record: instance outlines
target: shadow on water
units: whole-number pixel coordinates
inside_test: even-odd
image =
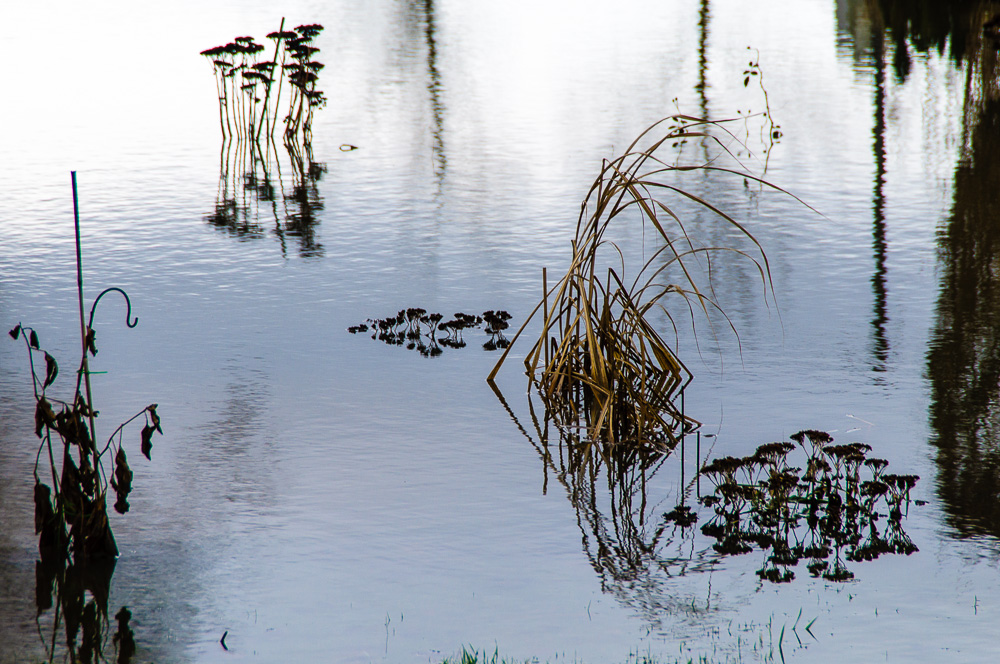
[[[327,166],[314,160],[310,141],[283,140],[280,150],[272,138],[265,137],[259,140],[224,139],[221,147],[219,184],[214,211],[204,217],[207,222],[241,240],[255,240],[273,234],[279,241],[283,257],[288,255],[290,239],[297,242],[299,255],[303,257],[321,257],[325,249],[316,237],[319,215],[325,207],[317,185],[327,171]]]

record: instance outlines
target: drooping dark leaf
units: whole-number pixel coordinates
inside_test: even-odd
[[[158,404],[151,404],[147,409],[148,412],[153,423],[153,426],[158,433],[163,434],[160,423],[160,419],[156,411]]]
[[[29,345],[35,349],[39,349],[39,342],[38,337],[35,331],[31,329],[29,337]]]
[[[45,352],[46,370],[46,379],[43,386],[43,390],[54,382],[58,374],[58,365],[56,361],[49,353]]]
[[[120,447],[116,455],[115,464],[115,478],[114,487],[120,495],[124,494],[126,496],[131,492],[133,473],[130,469],[124,449]]]
[[[746,76],[743,83],[745,88],[746,86],[747,88],[749,80],[749,76]]]
[[[55,423],[56,417],[48,401],[43,397],[37,401],[35,416],[35,432],[38,437],[42,437],[42,429],[47,425]]]
[[[19,338],[21,330],[21,326],[19,323],[17,326],[9,331],[9,335],[15,340]]]
[[[98,351],[96,347],[95,342],[96,333],[94,329],[88,327],[86,338],[86,345],[89,352],[95,357]]]
[[[59,506],[67,523],[74,523],[82,511],[86,511],[89,506],[89,502],[84,495],[81,488],[81,479],[80,472],[68,451],[63,458],[63,466],[60,481],[59,493],[57,494]]]
[[[36,604],[37,616],[40,616],[53,607],[52,600],[56,573],[55,566],[51,560],[38,560],[35,567],[36,591]]]
[[[78,393],[74,405],[74,407],[81,417],[88,417],[92,416],[97,417],[100,411],[92,410],[82,394]]]
[[[83,462],[80,467],[80,473],[79,475],[80,485],[86,496],[94,496],[97,488],[98,476],[97,471],[91,466],[87,457],[84,457]]]
[[[151,460],[150,452],[152,447],[151,442],[151,438],[153,433],[156,429],[147,424],[144,427],[141,433],[141,452],[147,459]]]

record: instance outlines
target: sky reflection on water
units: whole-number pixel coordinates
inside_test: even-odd
[[[141,661],[226,661],[234,655],[270,661],[332,657],[337,661],[435,661],[469,643],[515,656],[620,662],[630,650],[726,652],[781,625],[817,617],[817,639],[794,653],[798,662],[885,651],[913,662],[951,648],[972,660],[995,653],[997,519],[982,498],[995,488],[989,219],[995,218],[995,83],[981,87],[970,114],[968,75],[995,81],[995,54],[949,42],[903,29],[898,3],[879,2],[892,29],[883,40],[870,2],[575,4],[573,11],[534,3],[261,3],[185,2],[150,8],[109,0],[47,13],[26,2],[0,8],[5,25],[45,25],[51,49],[32,49],[32,31],[16,30],[0,46],[8,63],[30,49],[37,60],[8,74],[15,103],[1,105],[0,324],[33,324],[66,363],[74,352],[75,292],[68,171],[80,172],[87,293],[111,284],[128,289],[141,324],[127,331],[112,304],[99,318],[98,396],[105,428],[138,405],[159,402],[165,434],[151,463],[137,464],[131,513],[114,525],[122,551],[112,584],[111,611],[129,605]],[[717,437],[712,455],[739,454],[807,427],[871,443],[898,470],[922,475],[917,497],[930,503],[910,516],[908,531],[921,553],[859,567],[857,583],[774,588],[758,584],[752,561],[717,559],[710,573],[656,574],[605,593],[580,532],[579,517],[483,380],[496,356],[476,350],[428,359],[345,333],[350,324],[412,305],[443,312],[509,309],[518,325],[540,296],[540,267],[563,267],[580,202],[599,165],[650,123],[677,109],[720,116],[762,109],[759,87],[741,85],[750,44],[758,50],[773,115],[784,133],[767,160],[767,176],[826,215],[740,182],[694,177],[686,183],[748,223],[771,259],[778,308],[768,307],[745,267],[719,264],[715,283],[741,338],[702,331],[700,350],[683,330],[679,349],[696,375],[686,406]],[[310,182],[313,220],[303,226],[280,214],[249,234],[220,232],[206,220],[218,203],[220,148],[211,70],[197,52],[232,37],[276,30],[281,13],[293,22],[320,22],[329,107],[317,116],[312,158],[328,170]],[[2,663],[40,652],[32,601],[35,548],[30,526],[31,404],[21,348],[0,343],[0,625]],[[680,460],[671,458],[647,485],[650,503],[670,510],[680,492]],[[500,388],[520,421],[528,421],[523,378],[514,368],[500,375]],[[621,240],[641,250],[643,236],[630,227]],[[751,149],[762,150],[753,119],[746,130]],[[732,239],[708,227],[697,232],[721,242]],[[290,193],[297,184],[288,168],[282,182]],[[222,171],[223,188],[243,186]]]

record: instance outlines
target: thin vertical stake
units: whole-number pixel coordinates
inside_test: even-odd
[[[84,352],[84,358],[86,358],[86,330],[84,309],[83,302],[83,286],[82,263],[79,217],[76,171],[71,171],[71,176],[75,232],[77,274],[78,296],[80,319],[81,340]]]
[[[93,453],[95,457],[95,469],[97,466],[97,441],[92,404],[93,404],[89,374],[88,350],[87,339],[87,326],[85,320],[83,292],[82,257],[76,171],[71,171],[76,250],[78,295],[82,352],[82,361],[80,371],[83,375],[86,391],[88,415]],[[79,390],[79,378],[76,389]]]

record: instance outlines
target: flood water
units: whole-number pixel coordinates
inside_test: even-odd
[[[70,394],[79,344],[70,170],[78,174],[87,300],[109,285],[127,290],[140,324],[128,330],[121,299],[103,299],[95,321],[100,352],[91,363],[101,436],[149,403],[158,403],[164,427],[148,461],[130,448],[135,479],[130,512],[111,522],[121,551],[110,586],[110,617],[127,605],[140,662],[439,662],[468,646],[523,660],[621,662],[637,652],[664,661],[706,655],[712,661],[991,661],[1000,655],[1000,286],[996,266],[1000,212],[1000,47],[980,29],[1000,3],[683,0],[596,3],[413,1],[176,2],[160,6],[101,0],[85,3],[5,3],[0,53],[7,64],[0,128],[0,326],[30,325],[64,368],[51,391]],[[693,172],[683,185],[745,223],[768,255],[774,297],[745,260],[719,260],[714,266],[715,293],[739,335],[701,319],[680,325],[678,352],[696,377],[685,395],[685,412],[702,422],[701,456],[741,455],[806,428],[870,444],[895,472],[920,475],[903,525],[919,552],[853,564],[851,581],[832,582],[797,569],[795,581],[777,585],[757,577],[763,554],[723,557],[697,529],[653,537],[651,523],[680,502],[696,468],[694,441],[656,466],[626,502],[600,476],[587,483],[565,472],[554,440],[547,458],[535,432],[521,361],[530,344],[518,341],[497,381],[502,400],[484,380],[499,356],[481,349],[482,332],[466,331],[467,347],[429,358],[347,333],[347,327],[412,306],[445,313],[506,309],[518,327],[542,296],[541,271],[564,269],[581,203],[600,166],[650,124],[672,113],[736,119],[768,109],[781,134],[775,141],[759,115],[732,125],[745,165],[809,205],[740,178]],[[198,52],[245,34],[263,40],[285,18],[288,25],[320,23],[321,84],[330,103],[316,115],[310,155],[289,155],[279,144],[269,176],[278,193],[267,202],[243,175],[241,157],[222,146],[212,67]],[[0,662],[42,661],[66,636],[37,602],[33,521],[34,403],[24,346],[5,337],[0,344]],[[746,246],[708,216],[682,204],[694,233],[713,242]],[[641,252],[657,246],[637,225],[622,225],[618,241]],[[673,147],[675,158],[696,163],[714,155],[695,144]],[[761,73],[744,86],[744,72],[754,59]]]

